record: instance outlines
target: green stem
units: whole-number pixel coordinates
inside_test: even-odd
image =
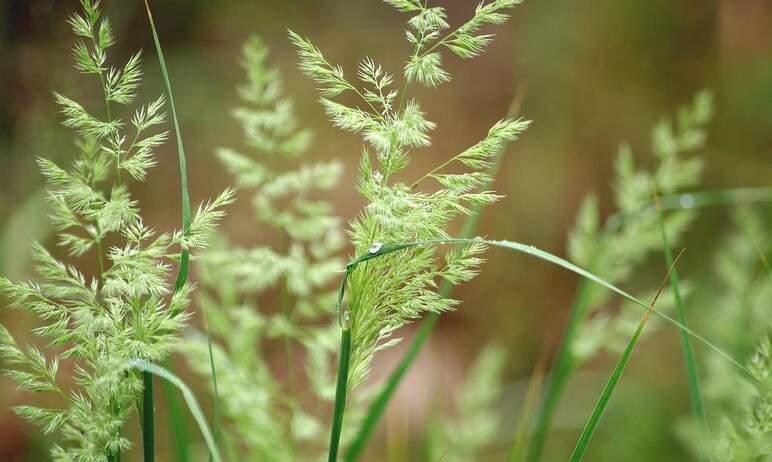
[[[95,240],[99,273],[98,278],[98,286],[100,289],[103,285],[103,280],[105,271],[104,269],[103,254],[101,238]]]
[[[187,174],[186,156],[169,76],[163,52],[158,34],[149,5],[148,0],[144,1],[162,76],[165,85],[173,122],[177,144],[180,183],[182,222],[183,237],[189,237],[192,218],[190,197]],[[167,390],[166,395],[170,414],[169,419],[170,432],[174,437],[174,443],[177,462],[188,462],[188,443],[187,432],[185,428],[186,420],[182,416],[176,396]],[[175,292],[181,290],[187,282],[188,278],[190,254],[188,249],[184,245],[180,255],[180,260],[177,277],[175,283]],[[216,389],[216,377],[214,367],[212,367],[212,379]],[[210,365],[214,365],[210,355]],[[168,359],[165,365],[170,365]]]
[[[169,429],[171,434],[175,457],[178,462],[188,462],[190,459],[188,451],[188,443],[190,440],[186,423],[186,419],[183,418],[180,402],[175,393],[175,387],[171,383],[164,381],[162,387],[169,416]]]
[[[708,427],[702,397],[696,360],[692,344],[688,334],[681,328],[680,333],[681,343],[689,389],[692,413],[703,431],[702,437],[708,436]],[[674,267],[670,273],[670,284],[675,300],[677,311],[677,319],[682,325],[687,326],[687,322],[679,285],[679,277]],[[668,267],[673,267],[673,257],[664,222],[664,218],[657,198],[655,198],[656,207],[658,215],[661,234],[663,243],[665,262]],[[699,458],[705,461],[705,454],[701,452]]]
[[[155,451],[154,438],[154,418],[153,379],[152,374],[144,370],[142,374],[144,387],[143,392],[142,432],[143,440],[143,452],[145,462],[153,462]]]
[[[572,306],[569,320],[565,331],[554,359],[553,364],[541,404],[538,413],[532,438],[529,446],[526,461],[535,462],[540,460],[555,411],[562,395],[565,386],[574,368],[571,350],[577,333],[589,305],[589,294],[591,290],[591,282],[587,279],[581,279]]]
[[[351,343],[351,329],[345,325],[341,332],[341,338],[336,390],[333,419],[331,432],[328,462],[335,462],[337,461],[343,422],[348,386],[348,372],[350,363]]]

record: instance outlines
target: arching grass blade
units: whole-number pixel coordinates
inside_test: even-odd
[[[130,368],[138,369],[144,373],[151,374],[164,379],[171,385],[180,391],[194,419],[198,425],[204,439],[214,462],[223,462],[212,432],[207,423],[203,412],[189,387],[178,377],[168,370],[162,367],[143,360],[132,360],[129,364]]]

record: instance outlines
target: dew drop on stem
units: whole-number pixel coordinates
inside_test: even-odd
[[[375,254],[379,252],[383,247],[383,243],[379,242],[375,242],[369,247],[368,252],[371,254]]]

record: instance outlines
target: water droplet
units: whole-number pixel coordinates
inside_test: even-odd
[[[339,319],[340,327],[343,329],[349,329],[351,324],[351,318],[349,310],[346,307],[342,313]]]
[[[369,247],[368,252],[371,254],[375,254],[379,252],[383,247],[383,243],[379,242],[375,242]]]
[[[685,194],[680,197],[679,202],[681,207],[685,209],[689,209],[693,208],[695,204],[695,200],[691,194]]]

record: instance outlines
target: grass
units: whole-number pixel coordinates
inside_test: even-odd
[[[360,457],[394,393],[410,368],[418,354],[433,331],[439,318],[439,313],[429,313],[419,326],[406,352],[389,376],[376,397],[370,405],[364,420],[345,455],[345,461],[352,462]],[[473,208],[471,213],[466,217],[461,227],[459,237],[463,239],[469,239],[475,235],[479,220],[483,207],[479,204]],[[507,114],[507,118],[514,118],[519,115],[526,89],[526,84],[521,84],[517,88]],[[486,183],[480,190],[489,190],[498,172],[506,150],[502,149],[495,156],[488,170],[491,181]],[[440,297],[447,298],[451,296],[454,286],[449,280],[444,279],[440,285],[439,291]]]
[[[145,0],[147,15],[172,115],[178,154],[178,158],[182,216],[182,228],[184,237],[190,237],[192,220],[191,204],[187,173],[187,161],[169,75],[163,52],[148,0]],[[169,424],[170,432],[173,436],[173,441],[178,462],[185,462],[189,461],[188,448],[189,444],[185,420],[181,417],[179,405],[175,401],[176,399],[167,386],[165,395],[169,404]],[[143,420],[143,438],[145,450],[145,462],[152,462],[154,458],[154,428],[153,383],[149,371],[143,371],[143,381],[145,385],[144,391]],[[175,292],[182,290],[188,280],[190,260],[190,253],[188,248],[183,246],[180,255],[179,268],[174,288]],[[211,348],[211,338],[206,328],[209,346],[209,358],[212,375],[212,381],[215,392],[213,419],[216,425],[218,416],[217,405],[217,387],[216,370]],[[210,450],[210,458],[213,456]]]
[[[702,435],[707,436],[708,427],[697,368],[697,363],[691,341],[687,333],[682,330],[680,333],[682,352],[684,359],[693,416],[702,430]],[[656,209],[658,214],[663,246],[665,262],[669,269],[669,281],[675,299],[678,321],[686,327],[687,322],[681,294],[679,279],[668,237],[661,208],[657,196],[655,196]],[[706,459],[701,454],[701,460]]]
[[[570,459],[574,462],[582,460],[630,360],[651,315],[660,317],[679,330],[693,417],[706,435],[708,427],[699,378],[697,358],[692,343],[693,339],[711,350],[753,382],[760,382],[754,371],[694,330],[687,322],[680,280],[675,268],[681,254],[673,258],[668,230],[664,216],[664,210],[697,208],[745,203],[772,202],[772,188],[747,188],[666,195],[642,206],[632,213],[614,215],[607,220],[601,233],[619,228],[631,217],[654,216],[658,224],[665,261],[668,271],[651,303],[645,303],[619,287],[621,283],[597,275],[593,263],[580,265],[532,246],[512,241],[473,238],[482,207],[496,199],[489,190],[501,163],[506,142],[501,144],[502,138],[510,141],[516,138],[515,132],[523,130],[527,123],[506,136],[494,132],[506,129],[506,122],[493,127],[487,136],[499,139],[495,155],[488,152],[491,144],[485,145],[485,140],[445,162],[402,190],[395,188],[392,192],[408,195],[423,179],[437,181],[448,195],[455,194],[470,202],[448,202],[443,206],[462,209],[466,203],[471,205],[457,238],[410,240],[395,239],[391,242],[379,243],[374,239],[380,235],[380,222],[368,215],[373,222],[363,220],[359,232],[372,238],[365,245],[372,244],[371,250],[356,256],[346,267],[337,295],[340,337],[333,403],[327,451],[328,462],[335,462],[342,456],[348,462],[354,462],[360,458],[393,396],[436,326],[440,311],[452,307],[452,302],[442,305],[452,294],[453,283],[470,279],[475,274],[477,261],[474,251],[469,251],[467,266],[456,272],[422,272],[418,263],[413,273],[404,273],[416,278],[430,274],[424,286],[412,286],[432,292],[439,300],[426,298],[425,307],[434,302],[434,310],[397,312],[401,317],[399,321],[408,321],[428,312],[423,320],[406,352],[368,407],[349,447],[342,451],[341,440],[350,402],[352,388],[364,377],[361,358],[357,358],[357,332],[352,323],[348,308],[343,307],[348,287],[353,294],[358,284],[366,284],[371,274],[363,272],[370,267],[364,263],[379,259],[381,273],[373,273],[374,277],[390,275],[408,260],[419,260],[428,267],[434,264],[428,255],[432,255],[436,247],[445,246],[472,249],[476,246],[498,248],[528,255],[549,264],[558,266],[581,277],[571,310],[571,315],[555,356],[554,362],[544,390],[540,393],[543,377],[541,373],[547,367],[546,355],[535,367],[530,380],[522,412],[515,432],[511,453],[512,460],[526,459],[531,462],[538,462],[541,458],[547,436],[552,427],[553,416],[570,378],[580,364],[573,356],[572,348],[581,338],[581,325],[591,305],[591,289],[598,285],[643,309],[644,313],[622,352],[589,417],[582,430]],[[367,103],[373,112],[360,111],[358,107],[348,107],[325,98],[326,109],[334,113],[333,118],[335,123],[354,132],[365,131],[366,138],[378,140],[381,144],[377,145],[379,160],[399,157],[411,148],[428,145],[428,134],[434,124],[424,119],[417,102],[406,102],[404,89],[396,112],[391,100],[397,95],[389,91],[391,76],[385,73],[371,60],[360,65],[359,79],[374,84],[377,92],[363,93],[344,79],[342,69],[330,64],[311,43],[296,34],[292,34],[293,40],[301,49],[301,55],[306,61],[304,65],[322,86],[329,85],[326,96],[332,97],[343,91],[352,90]],[[189,452],[193,443],[186,430],[187,420],[174,389],[180,391],[208,449],[210,461],[222,462],[218,437],[221,431],[219,404],[220,400],[214,350],[210,334],[207,312],[203,310],[203,321],[207,336],[208,364],[199,363],[210,370],[214,396],[211,424],[207,419],[189,387],[168,366],[164,367],[145,360],[131,360],[128,366],[141,372],[142,402],[138,403],[142,427],[143,455],[145,462],[154,462],[157,456],[154,390],[154,376],[163,379],[170,416],[169,421],[176,458],[180,462],[185,462],[191,459]],[[438,30],[449,28],[441,10],[430,9],[421,2],[413,0],[388,0],[401,12],[419,12],[410,26],[420,30],[420,39],[413,35],[416,51],[405,69],[412,69],[414,79],[430,86],[436,86],[450,78],[441,66],[440,54],[435,51],[445,46],[464,59],[479,53],[489,40],[488,36],[474,36],[481,24],[498,24],[506,18],[495,9],[515,5],[518,1],[502,0],[482,5],[474,12],[481,17],[470,26],[463,26],[440,39],[433,46],[429,43]],[[144,1],[171,112],[177,148],[181,199],[182,223],[181,233],[183,245],[179,254],[179,265],[174,284],[174,295],[187,293],[191,258],[186,240],[191,238],[195,220],[192,214],[185,151],[171,84],[159,37],[148,0]],[[15,372],[23,387],[35,391],[58,390],[45,380],[55,381],[57,360],[49,362],[33,348],[22,353],[4,329],[0,333],[0,351],[5,363],[24,364],[39,375],[26,372]],[[368,183],[388,186],[388,177],[408,163],[403,157],[390,166],[386,165],[387,172],[384,178],[375,178],[381,173],[369,164],[369,156],[363,162],[364,178],[369,173],[378,173],[362,180],[361,190],[367,189]],[[370,293],[358,294],[365,302],[382,301],[411,283],[406,276],[391,285],[392,290],[377,291],[381,286],[372,285]],[[11,296],[23,301],[40,296],[35,287],[22,284],[13,288],[4,280],[0,280],[0,293]],[[109,279],[111,268],[104,266],[103,257],[108,257],[100,237],[95,243],[99,269],[95,291],[102,290]],[[27,418],[50,427],[62,424],[56,411],[40,411],[30,407],[23,410]],[[327,434],[309,415],[306,421],[288,425],[289,431],[301,433],[301,437],[312,441],[314,432]],[[676,313],[673,317],[654,307],[668,281],[673,293]],[[378,351],[383,341],[393,332],[389,330],[395,324],[376,324],[373,351]],[[110,462],[119,462],[126,447],[119,438],[105,453]],[[459,163],[473,167],[474,172],[460,175],[439,173],[446,166]],[[393,152],[387,152],[393,148],[392,130],[405,130],[408,141]],[[69,277],[68,271],[73,271],[73,280],[86,281],[73,269],[60,270],[55,261],[46,268],[49,273],[60,277],[58,271]],[[541,399],[530,444],[527,443],[532,412],[541,394]],[[518,90],[507,117],[512,118],[518,113],[523,92]],[[108,83],[100,68],[99,72],[105,92],[108,116],[110,120]],[[380,207],[394,205],[386,201],[379,203],[383,196],[368,196],[363,192],[368,200]],[[54,168],[50,167],[47,174],[61,184],[65,184]],[[42,299],[41,303],[48,309],[56,308],[57,301]],[[78,123],[94,123],[85,114]],[[286,393],[297,392],[298,387],[291,383]],[[429,217],[438,221],[437,229],[444,230],[441,218]],[[412,300],[406,299],[394,305],[409,305]],[[288,353],[287,363],[288,371],[292,366],[292,358]],[[283,404],[288,408],[295,406],[288,398]],[[91,292],[78,286],[78,295]],[[85,11],[95,5],[84,0]],[[438,287],[433,284],[440,277],[446,277]],[[297,457],[305,456],[302,452],[295,453],[293,446],[290,452]],[[120,405],[110,401],[110,406],[119,411]],[[117,175],[120,180],[121,168],[116,160]],[[231,372],[224,361],[221,366],[226,373]],[[359,249],[365,239],[355,239]],[[411,115],[402,120],[402,109]],[[232,447],[227,447],[228,454],[238,452]],[[176,305],[172,310],[175,315],[181,313]],[[428,198],[417,193],[412,199]],[[445,236],[442,231],[426,234]],[[105,37],[98,37],[97,41],[110,42]],[[116,433],[120,436],[125,429],[119,429]],[[766,263],[765,255],[761,252],[760,257]],[[282,393],[281,387],[277,385],[278,395]],[[284,339],[289,346],[289,334]],[[124,378],[136,377],[127,373]],[[314,204],[304,204],[310,209]],[[412,209],[422,209],[411,204]],[[422,220],[413,218],[420,225]],[[388,198],[402,197],[398,194]],[[228,406],[224,402],[223,408],[227,410]],[[298,425],[304,433],[297,431]],[[122,155],[118,149],[117,158]],[[426,294],[417,290],[418,295]],[[369,363],[363,367],[366,371]],[[373,223],[377,225],[368,228]]]
[[[650,313],[654,311],[654,307],[663,289],[669,280],[677,262],[683,252],[683,249],[681,252],[671,264],[665,277],[662,282],[649,307],[642,317],[636,329],[614,368],[610,377],[603,389],[601,394],[595,406],[580,435],[575,448],[570,457],[569,462],[580,462],[584,455],[594,433],[597,428],[627,365],[631,357],[633,351],[649,318]]]
[[[589,303],[590,280],[584,279],[580,281],[573,300],[567,324],[556,354],[534,425],[526,460],[530,462],[538,462],[541,458],[548,433],[551,427],[552,418],[563,393],[564,388],[574,369],[573,360],[570,356],[570,349],[574,342]],[[670,195],[656,198],[641,208],[639,214],[661,213],[667,210],[675,210],[685,208],[693,209],[720,206],[735,206],[743,204],[762,204],[772,201],[772,188],[738,188],[733,189],[706,191]],[[606,223],[605,232],[611,232],[619,228],[626,218],[624,214],[618,213],[609,217]],[[679,322],[683,319],[679,316]],[[690,384],[690,390],[694,389]]]
[[[360,263],[396,252],[420,246],[450,245],[455,246],[479,242],[489,246],[501,248],[525,254],[558,266],[575,273],[587,280],[604,287],[645,310],[645,314],[624,355],[621,359],[594,412],[583,437],[589,440],[622,373],[635,343],[651,313],[658,316],[706,346],[728,361],[746,376],[754,380],[753,375],[748,368],[717,346],[672,317],[654,308],[654,303],[661,292],[660,288],[652,304],[647,304],[594,274],[559,257],[532,246],[516,242],[496,240],[475,239],[451,239],[419,241],[407,243],[385,244],[377,252],[369,252],[353,259],[347,266],[341,287],[338,307],[342,306],[344,288],[349,277]],[[345,393],[336,393],[333,422],[333,429],[328,460],[331,462],[337,460],[340,432],[346,397]],[[342,358],[338,373],[337,389],[345,388],[348,375],[348,358],[350,346],[350,333],[344,323],[341,344],[345,349],[340,351],[340,357],[346,359],[345,365]],[[578,445],[581,454],[584,450]]]
[[[198,425],[209,450],[210,456],[214,462],[221,462],[223,461],[211,430],[207,422],[203,412],[190,388],[178,377],[168,370],[160,366],[141,360],[135,360],[130,362],[129,366],[152,376],[157,376],[163,379],[172,386],[176,388],[181,392],[186,403],[194,419]]]

